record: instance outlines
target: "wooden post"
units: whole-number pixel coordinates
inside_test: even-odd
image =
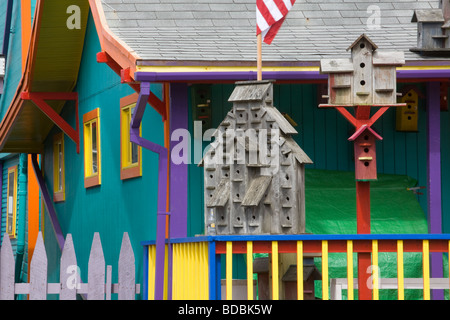
[[[370,182],[364,181],[357,181],[356,184],[357,218],[357,234],[371,234],[370,221]],[[371,253],[358,253],[358,278],[359,300],[372,300],[372,290],[368,286],[368,282],[370,275],[367,271],[368,271],[371,264]]]
[[[441,203],[442,199],[441,180],[441,152],[440,129],[440,82],[429,82],[427,85],[427,137],[428,141],[427,148],[427,185],[428,207],[428,225],[429,233],[434,234],[438,234],[442,233],[442,207]],[[441,278],[443,275],[443,262],[441,253],[431,253],[431,274],[433,278]],[[444,299],[443,290],[432,290],[432,297],[435,301]]]
[[[261,33],[257,35],[257,80],[260,81],[262,80],[262,37]]]

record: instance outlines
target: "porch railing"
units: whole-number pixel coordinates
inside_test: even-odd
[[[432,288],[449,288],[448,273],[438,280],[430,277],[430,254],[448,255],[450,247],[450,234],[380,234],[378,235],[272,235],[250,236],[206,236],[178,239],[171,239],[170,244],[166,246],[166,252],[171,252],[171,259],[166,260],[166,276],[166,298],[172,299],[233,300],[233,261],[237,254],[244,255],[246,263],[247,287],[247,297],[250,301],[255,296],[253,264],[254,254],[267,254],[271,257],[270,270],[271,275],[270,279],[271,297],[274,300],[280,299],[280,281],[279,259],[284,254],[294,254],[297,270],[296,275],[297,297],[300,301],[304,299],[303,259],[305,254],[315,254],[320,261],[321,281],[321,299],[326,300],[330,299],[330,287],[337,283],[335,279],[331,279],[329,270],[334,267],[334,261],[330,254],[341,253],[346,256],[346,280],[339,279],[338,283],[347,289],[347,300],[357,299],[353,291],[357,291],[354,253],[371,253],[371,284],[372,298],[376,300],[380,299],[380,290],[388,287],[382,285],[386,280],[380,277],[379,253],[390,252],[396,256],[396,260],[387,262],[395,265],[390,267],[396,269],[396,277],[386,281],[395,284],[389,288],[397,288],[397,298],[401,300],[405,299],[405,289],[410,288],[410,278],[405,278],[405,270],[404,257],[405,253],[414,252],[421,254],[421,275],[412,282],[420,281],[422,285],[414,289],[421,288],[424,300],[430,299]],[[154,283],[154,241],[142,242],[144,249],[144,298],[153,299]],[[225,266],[225,296],[221,296],[221,256],[224,256]],[[331,292],[336,292],[334,286]]]

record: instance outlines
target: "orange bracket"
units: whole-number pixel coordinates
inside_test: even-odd
[[[78,93],[74,92],[22,92],[20,97],[24,100],[31,100],[45,115],[67,135],[76,145],[76,150],[78,154],[80,151],[80,131],[79,127],[78,106]],[[46,100],[71,100],[75,101],[76,124],[76,128],[74,130],[52,107],[47,104]]]

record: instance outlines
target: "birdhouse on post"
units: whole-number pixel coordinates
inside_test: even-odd
[[[403,52],[385,52],[377,51],[378,47],[363,33],[348,49],[351,53],[351,59],[321,59],[321,73],[329,73],[328,84],[328,104],[320,104],[319,107],[333,107],[341,113],[355,128],[355,133],[348,139],[354,142],[355,170],[356,187],[357,229],[358,234],[370,234],[370,180],[377,180],[376,161],[376,141],[383,139],[371,126],[391,107],[405,107],[407,103],[397,103],[396,80],[396,67],[405,64]],[[366,270],[371,266],[371,253],[358,253],[358,274],[359,296],[360,300],[370,300],[372,296],[371,289],[367,285],[369,279]],[[354,108],[354,114],[350,113],[346,108]],[[379,108],[372,116],[371,108]]]
[[[379,135],[371,128],[366,125],[362,125],[349,139],[350,141],[354,141],[355,170],[355,177],[357,181],[364,181],[375,180],[377,179],[376,160],[376,140],[382,140],[382,137]]]
[[[397,103],[396,80],[396,67],[405,64],[403,52],[385,52],[379,51],[377,46],[367,35],[363,34],[351,44],[347,50],[351,50],[351,59],[321,59],[321,72],[329,74],[328,98],[330,104],[322,104],[318,107],[335,107],[356,129],[355,134],[348,139],[354,142],[355,156],[355,170],[356,180],[360,181],[377,180],[375,142],[382,139],[373,129],[372,125],[392,106],[399,107],[406,106],[406,103]],[[371,116],[371,107],[376,107],[380,109]],[[347,110],[348,106],[355,109],[354,115]]]

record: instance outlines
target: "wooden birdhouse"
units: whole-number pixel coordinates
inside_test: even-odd
[[[376,150],[376,140],[382,140],[382,137],[376,133],[373,129],[366,125],[362,125],[349,139],[350,141],[354,141],[354,148],[355,170],[355,177],[357,181],[368,181],[377,179]]]
[[[415,10],[411,22],[417,23],[417,47],[409,49],[412,51],[423,55],[442,56],[450,56],[450,0],[441,0],[437,9],[429,9]]]
[[[406,103],[406,106],[397,108],[396,113],[396,130],[406,132],[416,132],[418,129],[418,117],[419,109],[418,111],[419,99],[419,94],[414,89],[410,89],[401,99],[402,102]]]
[[[357,40],[352,43],[347,50],[351,50],[351,59],[322,59],[320,64],[321,68],[321,73],[329,73],[328,88],[328,104],[337,106],[368,105],[386,105],[395,104],[397,96],[396,87],[396,67],[405,64],[403,52],[391,52],[377,51],[378,47],[363,33]]]
[[[426,10],[415,10],[411,22],[416,22],[418,27],[417,46],[419,48],[426,49],[430,49],[443,48],[445,43],[445,39],[449,37],[442,33],[442,27],[445,22],[442,10],[440,9],[430,9]]]
[[[200,163],[204,168],[205,226],[208,234],[296,234],[305,232],[304,165],[312,162],[290,135],[298,133],[289,122],[272,104],[272,82],[268,81],[236,82],[236,87],[229,99],[233,103],[233,107],[214,133],[215,140]]]

